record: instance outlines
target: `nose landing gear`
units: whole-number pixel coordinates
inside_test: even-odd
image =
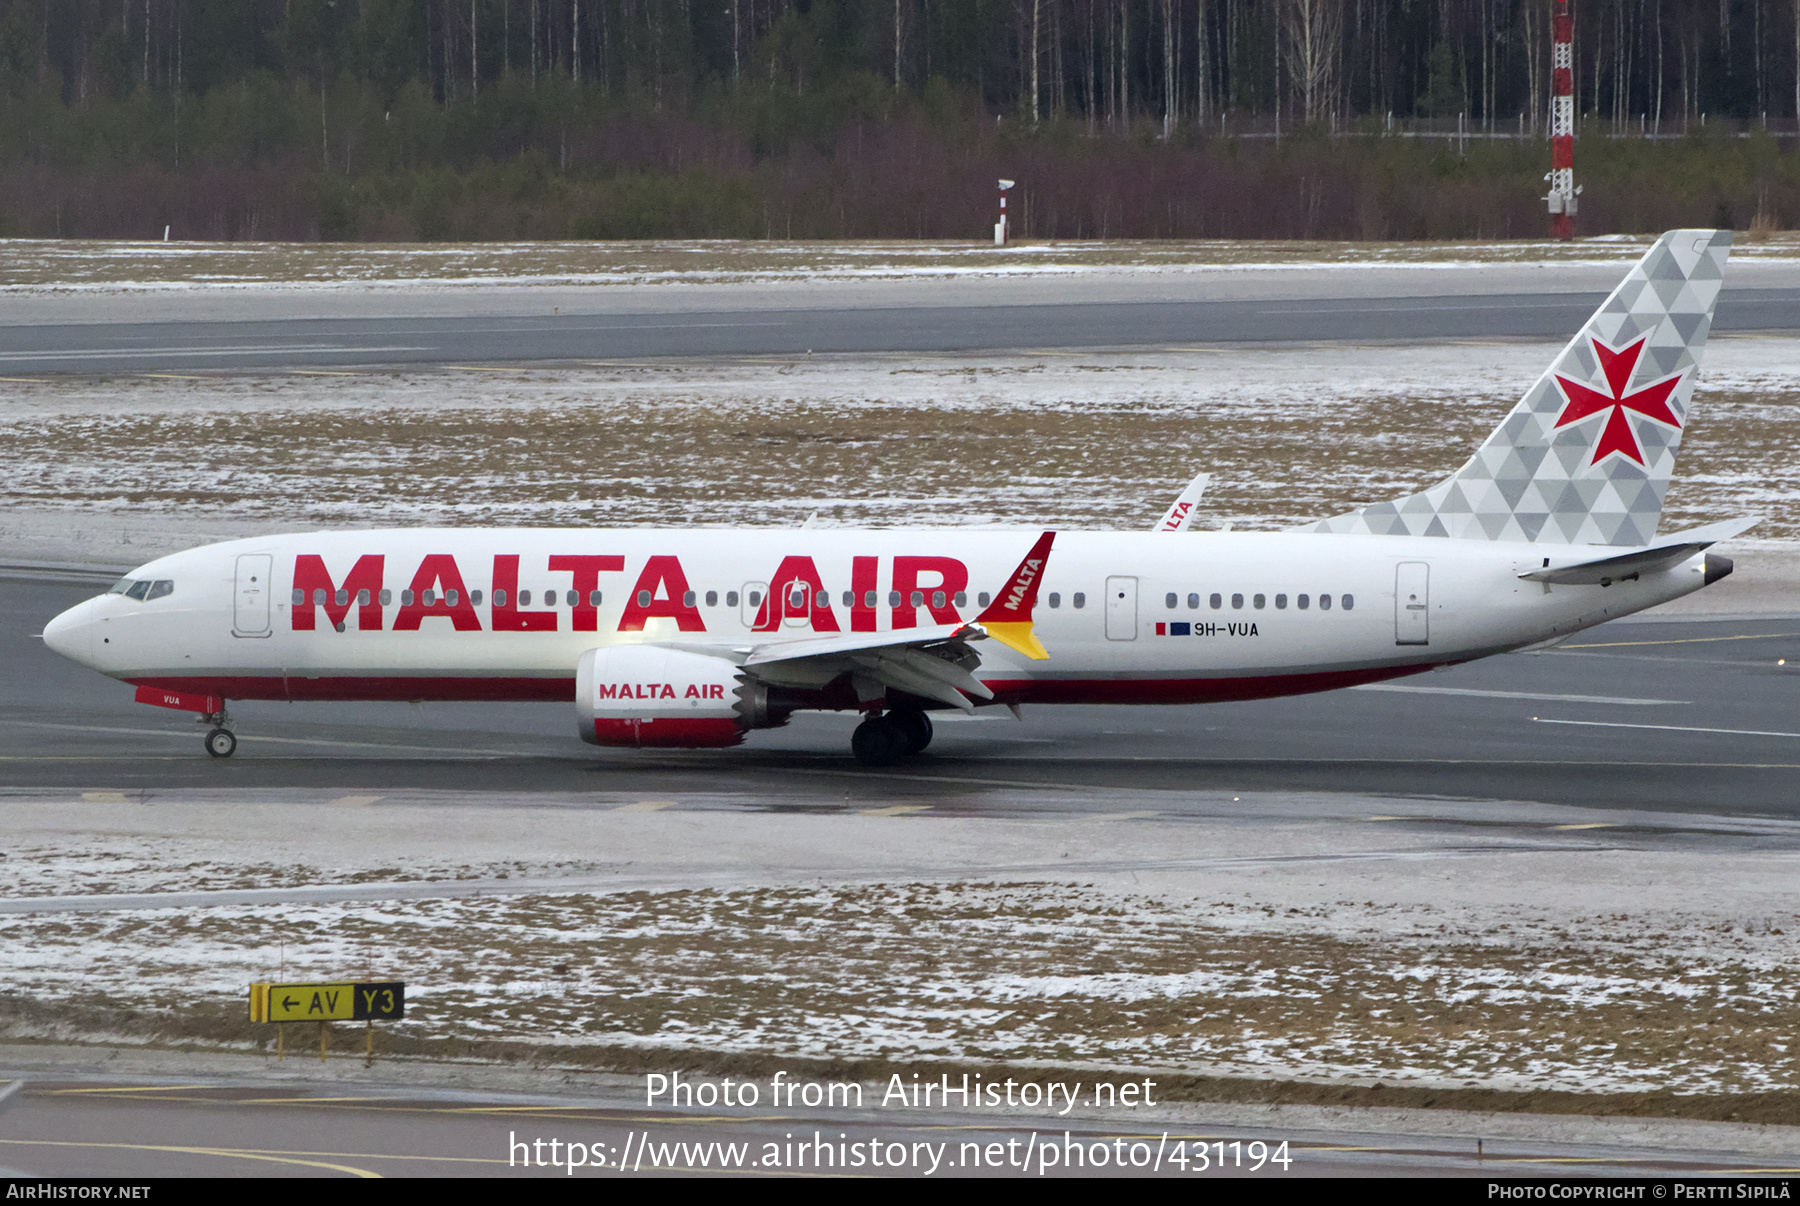
[[[856,728],[852,737],[852,751],[859,762],[866,766],[877,767],[891,765],[906,757],[921,752],[929,745],[933,734],[931,721],[923,710],[913,707],[893,708],[885,714],[873,714]]]
[[[219,712],[202,714],[197,719],[199,723],[210,726],[203,740],[204,747],[207,753],[214,758],[229,758],[234,754],[237,747],[237,739],[228,726],[231,722],[222,707]]]

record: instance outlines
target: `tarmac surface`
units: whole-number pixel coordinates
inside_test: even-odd
[[[49,617],[102,588],[97,577],[10,571],[0,586],[0,797],[95,807],[154,799],[331,806],[357,797],[518,810],[520,818],[641,806],[758,826],[771,814],[1080,822],[1153,815],[1157,824],[1248,826],[1260,819],[1362,826],[1368,846],[1307,855],[1309,861],[1578,858],[1602,849],[1691,855],[1704,868],[1709,851],[1787,853],[1800,847],[1800,725],[1789,675],[1800,674],[1800,613],[1615,621],[1549,653],[1504,657],[1371,689],[1253,703],[1180,708],[1028,708],[1024,717],[942,722],[926,754],[885,772],[859,768],[847,752],[852,717],[806,716],[727,752],[596,751],[575,739],[572,706],[235,703],[240,752],[225,762],[206,757],[190,717],[133,704],[131,689],[59,659],[35,637]],[[510,1136],[580,1138],[608,1174],[651,1142],[785,1142],[810,1136],[904,1143],[1000,1143],[1010,1155],[1068,1131],[1089,1145],[1124,1135],[1147,1143],[1289,1141],[1293,1175],[1736,1175],[1800,1170],[1800,1141],[1786,1128],[1368,1112],[1179,1107],[1154,1115],[1014,1116],[805,1110],[720,1116],[647,1109],[626,1078],[554,1084],[559,1074],[379,1064],[365,1074],[354,1060],[273,1066],[262,1058],[3,1046],[0,1073],[30,1082],[0,1102],[0,1170],[47,1176],[522,1174],[507,1164]],[[1619,272],[1575,290],[1348,297],[1332,277],[1294,298],[1259,289],[1145,302],[1103,287],[1078,304],[1043,304],[1041,292],[985,303],[980,289],[953,294],[958,304],[821,306],[819,293],[771,291],[760,305],[649,304],[634,312],[624,293],[589,313],[530,313],[552,294],[517,291],[492,313],[440,296],[432,313],[361,312],[298,320],[249,304],[244,322],[174,304],[165,323],[140,321],[156,298],[62,301],[30,318],[13,299],[0,332],[0,373],[175,371],[683,355],[1131,346],[1202,342],[1562,336],[1581,323]],[[1715,330],[1800,329],[1800,288],[1727,289]],[[646,889],[697,879],[673,849],[665,867],[643,870]],[[701,1172],[694,1148],[640,1171]],[[219,903],[90,898],[84,909]],[[1158,863],[1142,857],[1096,873],[1149,878]],[[397,888],[367,883],[346,899],[395,899]],[[0,902],[0,913],[44,910],[43,898]],[[735,867],[719,883],[769,876]],[[1291,857],[1244,854],[1244,865]]]
[[[1121,347],[1202,343],[1556,337],[1578,329],[1606,295],[1585,292],[1400,298],[1339,297],[1040,304],[731,309],[708,311],[587,314],[483,314],[229,321],[154,321],[0,325],[0,374],[335,368],[388,364],[578,361],[624,357],[962,351],[980,349]],[[1728,288],[1719,302],[1714,331],[1800,329],[1800,288]]]
[[[0,1174],[136,1178],[211,1176],[593,1176],[706,1174],[903,1176],[1474,1177],[1707,1177],[1793,1174],[1800,1159],[1781,1150],[1786,1128],[1577,1119],[1575,1140],[1546,1139],[1512,1117],[1382,1110],[1384,1129],[1346,1129],[1343,1111],[1299,1107],[1265,1111],[1196,1106],[1056,1112],[854,1108],[677,1110],[645,1107],[642,1082],[584,1086],[578,1096],[439,1090],[354,1068],[331,1079],[303,1054],[283,1066],[262,1058],[260,1072],[219,1077],[215,1060],[190,1060],[199,1074],[122,1077],[102,1073],[27,1080],[0,1118]],[[64,1050],[43,1055],[74,1062],[102,1063],[100,1053]],[[880,1098],[883,1085],[864,1086],[865,1108]],[[569,1169],[568,1142],[580,1144],[579,1164]]]
[[[723,751],[596,751],[576,740],[572,705],[233,703],[240,749],[229,761],[206,757],[190,717],[134,704],[130,688],[63,661],[36,638],[45,620],[97,590],[91,585],[17,577],[0,580],[0,662],[13,670],[0,683],[0,787],[108,790],[336,788],[527,792],[687,793],[706,798],[708,808],[862,808],[877,800],[955,808],[962,797],[1002,792],[982,806],[1012,814],[1115,808],[1117,790],[1342,792],[1527,801],[1586,807],[1800,817],[1792,785],[1800,764],[1800,723],[1792,704],[1800,666],[1800,618],[1615,621],[1543,654],[1509,655],[1372,688],[1252,703],[1160,708],[1071,706],[1027,708],[1025,720],[944,721],[927,753],[887,771],[867,772],[848,756],[851,717],[802,715],[786,728],[753,733],[745,746]]]

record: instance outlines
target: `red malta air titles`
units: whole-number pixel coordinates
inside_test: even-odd
[[[197,713],[208,725],[206,750],[223,758],[236,749],[227,700],[523,700],[571,702],[578,735],[600,746],[725,747],[807,709],[861,712],[851,747],[865,764],[887,765],[928,745],[932,712],[1054,703],[1193,704],[1335,690],[1546,643],[1702,588],[1732,570],[1709,546],[1751,526],[1746,518],[1661,537],[1656,532],[1729,248],[1729,232],[1682,230],[1663,235],[1461,470],[1422,492],[1279,532],[1191,532],[1204,474],[1148,532],[1005,530],[753,530],[423,529],[293,535],[232,541],[157,559],[47,624],[43,638],[61,655],[136,687],[139,702]]]

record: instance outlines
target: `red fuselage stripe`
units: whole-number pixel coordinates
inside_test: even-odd
[[[575,677],[465,677],[257,676],[159,677],[125,679],[135,686],[224,697],[232,700],[573,702]],[[1319,692],[1411,675],[1431,668],[1431,663],[1346,670],[1238,677],[1180,678],[986,680],[1000,703],[1072,703],[1159,704],[1240,701]]]

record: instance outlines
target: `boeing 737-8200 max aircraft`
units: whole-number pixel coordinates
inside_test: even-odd
[[[1284,532],[1183,532],[1198,481],[1154,531],[420,529],[306,534],[238,540],[160,558],[50,622],[43,638],[59,654],[137,687],[139,702],[200,713],[213,756],[234,752],[226,699],[573,701],[578,735],[600,746],[724,747],[805,709],[861,711],[852,749],[864,763],[882,766],[926,747],[932,710],[1044,703],[1197,704],[1341,689],[1545,643],[1695,591],[1731,572],[1731,562],[1704,550],[1755,522],[1736,520],[1662,537],[1655,535],[1729,251],[1730,232],[1682,230],[1662,236],[1464,466],[1431,489]]]

